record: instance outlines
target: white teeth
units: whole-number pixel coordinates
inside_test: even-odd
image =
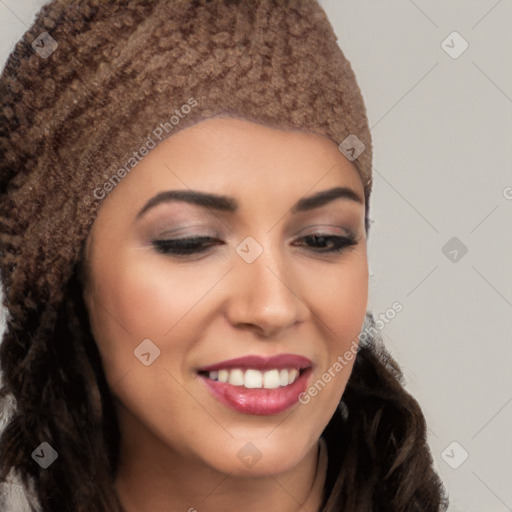
[[[279,373],[280,386],[284,386],[288,385],[289,381],[289,373],[288,369],[281,369]]]
[[[279,370],[275,369],[276,370],[266,371],[263,375],[263,387],[267,389],[274,389],[279,387],[280,385]]]
[[[241,369],[234,369],[229,372],[229,384],[237,386],[241,386],[244,385],[244,375]]]
[[[298,378],[300,373],[297,368],[283,369],[274,369],[263,372],[255,369],[248,369],[244,371],[238,368],[233,369],[223,369],[216,371],[209,372],[208,378],[236,386],[243,386],[250,389],[260,388],[269,389],[274,389],[287,386],[293,383]]]
[[[255,370],[250,369],[245,372],[244,383],[245,388],[262,388],[263,382],[263,377],[261,371]]]

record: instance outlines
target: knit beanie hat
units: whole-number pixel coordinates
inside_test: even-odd
[[[0,79],[1,108],[0,117],[0,274],[5,287],[4,303],[8,312],[6,337],[12,340],[10,352],[0,351],[2,365],[35,358],[31,350],[34,340],[52,337],[57,312],[65,297],[64,289],[81,257],[85,240],[103,200],[152,148],[167,137],[202,120],[216,116],[238,117],[277,128],[317,133],[329,137],[358,169],[364,187],[367,212],[371,188],[371,140],[364,103],[351,66],[336,43],[337,38],[318,0],[168,0],[144,1],[56,0],[40,9],[35,22],[12,51]],[[14,395],[21,375],[18,382],[8,382]]]

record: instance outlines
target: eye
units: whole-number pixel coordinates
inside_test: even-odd
[[[158,252],[165,254],[172,254],[178,256],[182,256],[206,252],[211,246],[224,243],[212,237],[202,236],[200,237],[187,237],[176,239],[169,239],[155,240],[152,242]]]
[[[159,253],[180,256],[184,256],[203,253],[209,250],[211,246],[224,244],[224,242],[214,238],[206,236],[198,237],[186,237],[175,239],[167,239],[155,240],[152,242],[155,248]],[[352,246],[357,245],[357,240],[352,236],[340,236],[315,233],[303,237],[298,241],[291,243],[295,246],[304,246],[313,247],[313,252],[322,253],[340,253],[346,248]]]
[[[317,233],[316,233],[302,237],[300,240],[306,241],[308,245],[316,248],[312,252],[327,253],[341,252],[346,248],[356,245],[358,243],[354,236],[351,235],[347,236],[330,235]],[[299,242],[295,242],[291,245],[296,245],[303,246],[304,244]]]

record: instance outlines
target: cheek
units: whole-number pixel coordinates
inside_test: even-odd
[[[309,400],[314,401],[321,412],[328,419],[338,404],[353,368],[359,342],[358,337],[361,332],[366,313],[368,294],[368,272],[367,261],[364,256],[354,254],[350,261],[345,264],[341,264],[324,273],[316,271],[311,281],[308,296],[310,300],[309,305],[318,320],[316,324],[322,332],[325,343],[323,357],[312,382],[306,393],[303,404]]]
[[[307,295],[310,307],[324,329],[330,350],[342,350],[345,345],[351,343],[360,333],[366,312],[368,297],[368,270],[366,258],[355,252],[350,261],[345,264],[341,263],[328,269],[311,273]]]
[[[192,271],[183,267],[172,267],[164,259],[155,262],[136,254],[117,260],[115,265],[103,266],[97,269],[94,294],[111,316],[109,323],[116,322],[135,338],[140,337],[163,336],[193,305],[211,284],[212,276],[198,269]]]
[[[110,261],[98,257],[99,264],[93,267],[95,284],[88,297],[91,328],[107,368],[113,371],[116,375],[126,368],[137,367],[140,363],[135,358],[133,352],[144,339],[151,339],[163,352],[172,340],[173,360],[183,360],[183,354],[197,336],[193,329],[200,330],[202,323],[189,321],[200,308],[201,300],[219,279],[219,272],[208,269],[204,266],[174,266],[164,258],[151,258],[149,262],[138,251],[129,252],[122,258],[112,257]]]

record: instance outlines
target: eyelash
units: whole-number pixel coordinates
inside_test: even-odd
[[[203,253],[208,250],[208,247],[216,244],[204,245],[208,242],[215,241],[213,237],[186,237],[178,239],[166,239],[153,241],[153,244],[158,252],[165,254],[171,254],[175,256],[185,256],[193,254]],[[332,242],[335,246],[325,250],[313,250],[313,252],[320,254],[326,253],[333,254],[342,252],[349,247],[357,245],[358,242],[353,235],[345,236],[327,235],[318,233],[304,236],[299,240],[326,240],[326,243]]]

